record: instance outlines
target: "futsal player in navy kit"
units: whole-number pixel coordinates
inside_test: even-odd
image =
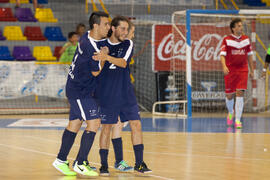
[[[95,52],[100,52],[95,43],[106,37],[107,34],[110,27],[108,16],[108,14],[101,12],[93,12],[89,19],[90,31],[86,32],[80,39],[69,71],[66,86],[66,94],[70,104],[69,123],[63,134],[61,147],[57,157],[53,164],[54,167],[65,175],[76,175],[76,172],[81,175],[90,176],[98,176],[97,172],[91,169],[87,159],[97,131],[100,126],[100,118],[98,106],[93,97],[93,94],[96,87],[96,76],[98,76],[103,66],[102,61],[94,61],[92,58]],[[67,156],[74,142],[77,133],[80,129],[84,120],[87,125],[81,139],[80,147],[74,166],[74,171],[70,171]]]
[[[128,34],[129,22],[125,17],[117,16],[111,21],[111,28],[108,35],[108,40],[96,43],[101,47],[105,46],[109,48],[109,54],[98,53],[92,58],[96,60],[106,61],[102,70],[98,78],[98,83],[96,93],[97,98],[100,106],[100,110],[102,127],[100,141],[100,152],[101,162],[100,175],[109,175],[107,158],[108,160],[108,152],[110,140],[110,136],[112,125],[117,123],[119,115],[122,122],[129,121],[132,133],[132,140],[136,161],[134,169],[135,170],[141,173],[151,172],[143,161],[143,150],[144,148],[142,140],[142,134],[139,110],[133,88],[131,83],[129,67],[128,65],[131,59],[133,52],[133,42],[130,40],[126,40],[127,34]]]

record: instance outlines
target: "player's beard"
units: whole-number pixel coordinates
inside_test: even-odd
[[[120,33],[115,32],[117,33],[115,33],[115,37],[119,42],[123,42],[125,40],[121,40],[120,37],[121,37]]]

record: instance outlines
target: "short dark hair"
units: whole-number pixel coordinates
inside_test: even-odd
[[[73,35],[77,35],[77,33],[75,32],[69,32],[68,35],[69,40],[71,38],[72,38]]]
[[[103,17],[107,17],[108,19],[109,15],[108,14],[102,11],[98,11],[94,12],[90,15],[89,20],[89,26],[91,31],[94,27],[94,24],[98,24],[99,26],[100,22],[100,18]]]
[[[236,24],[243,21],[239,18],[236,18],[232,20],[230,24],[230,28],[232,33],[234,33],[233,30],[234,26],[235,28],[235,24]]]
[[[114,26],[116,28],[119,26],[121,21],[124,21],[128,23],[129,25],[130,23],[130,22],[127,17],[121,16],[119,16],[121,15],[114,17],[112,21],[111,22],[111,27],[109,31],[108,30],[108,35],[106,36],[111,37],[112,33],[112,26]]]

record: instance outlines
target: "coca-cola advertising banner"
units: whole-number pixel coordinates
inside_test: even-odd
[[[186,51],[186,43],[185,39],[186,33],[186,29],[184,25],[179,25],[175,27],[171,25],[166,25],[154,25],[152,30],[153,50],[152,63],[153,61],[153,71],[169,71],[173,69],[179,71],[185,71]],[[212,25],[206,24],[208,25],[191,25],[191,40],[192,50],[191,54],[192,58],[192,71],[222,71],[221,64],[219,58],[220,49],[224,36],[230,34],[230,30],[229,27],[219,27]]]

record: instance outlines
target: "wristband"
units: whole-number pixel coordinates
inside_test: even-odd
[[[268,70],[265,68],[263,68],[262,71],[265,72]]]

